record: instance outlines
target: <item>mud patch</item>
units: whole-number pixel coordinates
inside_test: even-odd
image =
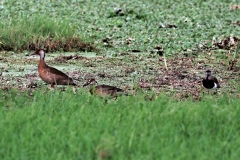
[[[211,68],[212,72],[219,80],[221,87],[217,92],[221,95],[226,94],[234,94],[239,95],[240,65],[235,61],[230,66],[229,59],[219,59],[217,54],[213,53],[211,55],[204,51],[200,57],[184,57],[184,55],[177,55],[173,58],[167,58],[165,63],[163,57],[159,56],[152,57],[147,54],[143,55],[134,53],[120,54],[116,57],[96,56],[88,57],[78,53],[69,53],[65,55],[64,54],[57,57],[50,53],[47,54],[46,61],[48,65],[56,68],[64,72],[75,79],[77,84],[80,86],[84,84],[88,78],[95,78],[99,84],[109,84],[123,89],[129,93],[134,95],[140,92],[145,92],[148,94],[147,99],[152,100],[161,93],[165,93],[173,95],[177,99],[188,99],[201,100],[204,92],[208,92],[201,84],[202,79],[205,75],[205,68]],[[43,81],[38,77],[37,68],[38,58],[18,54],[17,60],[15,55],[4,56],[6,62],[1,70],[2,75],[0,81],[1,89],[6,90],[13,88],[21,90],[36,90],[42,88],[46,88],[50,85],[45,85]],[[8,74],[16,72],[17,70],[19,74]],[[18,70],[20,66],[23,70]],[[154,90],[154,95],[150,94]],[[166,63],[168,67],[166,68]],[[56,87],[60,88],[61,86]]]

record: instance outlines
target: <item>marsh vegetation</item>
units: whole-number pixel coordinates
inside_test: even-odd
[[[122,1],[41,1],[10,1],[0,1],[0,81],[1,131],[0,156],[5,159],[125,159],[238,159],[240,142],[239,138],[240,96],[240,72],[239,53],[240,49],[239,4],[227,1],[202,1],[198,0],[188,1],[156,1],[152,0],[142,1],[131,0],[126,2]],[[39,78],[37,70],[38,57],[29,56],[38,47],[46,50],[46,63],[66,73],[75,79],[77,84],[82,85],[88,78],[96,78],[99,84],[107,84],[119,87],[128,92],[130,96],[121,96],[116,99],[105,99],[92,95],[86,90],[80,87],[76,88],[59,86],[52,90]],[[201,82],[207,68],[211,68],[212,72],[219,80],[221,87],[217,92],[209,92],[203,88]]]

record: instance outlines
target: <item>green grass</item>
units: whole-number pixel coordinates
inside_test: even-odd
[[[101,82],[113,83],[118,86],[122,81],[121,77],[128,79],[123,83],[131,85],[138,91],[137,80],[141,78],[163,80],[165,73],[162,67],[163,63],[168,67],[170,74],[178,70],[182,72],[185,66],[188,74],[203,75],[205,67],[209,66],[215,70],[222,83],[220,93],[216,95],[205,94],[197,101],[175,99],[180,96],[189,96],[192,92],[174,95],[174,86],[168,86],[173,93],[165,93],[161,92],[159,97],[151,101],[152,95],[138,92],[135,96],[120,97],[116,100],[105,100],[88,94],[80,90],[75,95],[70,88],[64,93],[58,90],[48,91],[45,86],[39,86],[33,91],[22,91],[10,89],[12,84],[19,81],[19,76],[7,77],[5,72],[17,68],[14,64],[24,65],[33,63],[23,56],[19,59],[10,52],[1,52],[0,63],[4,64],[1,70],[2,79],[0,94],[0,138],[0,156],[2,160],[25,159],[80,159],[84,160],[93,159],[129,159],[144,160],[148,159],[185,160],[192,159],[209,160],[235,160],[240,158],[240,119],[240,99],[236,96],[240,92],[238,70],[239,66],[236,60],[236,71],[228,70],[228,62],[233,59],[239,60],[238,54],[239,48],[227,50],[212,50],[213,54],[209,55],[210,50],[191,50],[201,43],[205,43],[210,49],[214,38],[218,41],[231,35],[240,38],[240,27],[231,23],[240,21],[239,10],[230,10],[230,6],[236,2],[226,0],[206,1],[197,0],[185,1],[132,0],[128,1],[112,0],[99,1],[95,0],[89,1],[79,0],[70,2],[66,1],[40,1],[26,0],[20,1],[6,0],[0,2],[0,50],[9,50],[17,52],[24,50],[31,50],[30,43],[41,48],[49,41],[63,44],[70,38],[78,38],[97,47],[98,54],[117,56],[121,53],[130,53],[134,50],[139,50],[141,54],[123,54],[122,58],[103,59],[98,62],[93,59],[89,59],[93,66],[89,65],[84,61],[76,60],[62,62],[66,69],[69,63],[75,64],[74,71],[80,72],[79,78],[89,74],[97,76],[99,72],[106,71],[107,78],[99,78]],[[192,68],[185,64],[170,63],[169,56],[174,59],[176,54],[181,62],[181,58],[187,56],[196,56]],[[164,62],[158,61],[158,55],[150,55],[156,46],[162,46],[164,50]],[[28,73],[34,77],[35,73],[32,69],[22,75],[22,87],[33,81],[25,75]],[[123,8],[123,14],[116,14],[114,9]],[[125,70],[133,67],[134,72],[127,75]],[[169,24],[176,25],[177,28],[165,28]],[[205,60],[200,64],[199,59]],[[61,46],[55,50],[62,50]],[[197,80],[195,84],[200,85]],[[12,88],[20,87],[16,85]]]
[[[175,101],[163,94],[153,101],[147,101],[143,99],[144,95],[121,97],[116,100],[109,100],[106,104],[104,99],[92,96],[80,90],[74,95],[69,88],[65,93],[57,90],[51,91],[39,90],[33,92],[33,97],[27,96],[27,93],[21,93],[12,91],[4,92],[1,91],[0,133],[1,140],[0,147],[0,156],[4,159],[82,159],[101,159],[102,154],[108,155],[102,159],[215,159],[231,159],[236,160],[239,156],[239,146],[240,142],[239,133],[240,100],[235,97],[231,98],[227,96],[221,97],[206,97],[201,101],[196,102],[188,101]]]
[[[21,18],[20,20],[16,19],[11,20],[11,23],[8,25],[1,23],[0,24],[3,29],[1,33],[2,42],[2,46],[6,48],[6,50],[8,49],[16,51],[25,49],[25,50],[29,49],[29,45],[34,42],[40,48],[42,48],[44,44],[48,40],[65,40],[68,38],[74,37],[74,27],[69,25],[67,20],[63,21],[57,21],[41,15],[38,15],[38,17],[30,17],[26,16]]]
[[[168,42],[170,44],[165,48],[165,53],[168,55],[185,52],[188,49],[194,48],[196,45],[206,41],[210,41],[214,38],[218,40],[227,36],[234,35],[240,38],[240,28],[230,23],[240,21],[239,14],[239,10],[230,10],[230,5],[235,4],[227,0],[223,1],[202,1],[198,0],[188,1],[156,1],[152,0],[144,1],[140,1],[132,0],[127,2],[118,0],[114,1],[109,0],[105,1],[74,1],[70,2],[62,1],[54,1],[50,2],[46,1],[22,1],[20,2],[13,0],[1,2],[3,7],[0,11],[1,20],[0,25],[3,30],[0,34],[1,42],[3,45],[12,44],[15,50],[20,49],[24,46],[28,46],[29,40],[40,37],[46,38],[50,36],[55,39],[76,36],[88,42],[94,42],[101,49],[103,53],[125,52],[137,49],[144,52],[153,50],[155,45],[162,45],[164,48]],[[110,48],[105,46],[101,41],[109,37]],[[123,14],[115,14],[114,9],[119,8],[123,9]],[[164,28],[168,24],[175,24],[178,28],[174,29],[168,28]],[[126,45],[128,38],[132,38],[131,44]],[[163,29],[158,27],[163,26]]]

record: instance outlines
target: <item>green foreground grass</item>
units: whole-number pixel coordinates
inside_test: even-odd
[[[20,159],[67,159],[134,159],[138,160],[155,159],[172,159],[176,160],[201,159],[235,160],[240,158],[240,119],[240,100],[235,96],[226,95],[204,96],[201,101],[176,101],[167,93],[163,93],[156,99],[152,101],[145,100],[145,94],[139,94],[135,96],[121,97],[116,100],[109,100],[106,104],[104,99],[92,96],[80,90],[77,94],[73,94],[70,88],[65,93],[58,90],[48,91],[36,89],[31,97],[25,92],[11,90],[7,91],[0,90],[0,138],[0,157],[5,160]],[[133,0],[127,1],[113,0],[99,1],[59,1],[9,0],[0,2],[0,46],[0,50],[12,50],[16,53],[22,50],[31,50],[30,43],[40,48],[51,42],[53,46],[58,42],[63,44],[69,38],[79,38],[85,42],[92,42],[102,54],[108,54],[115,55],[136,50],[149,54],[153,51],[155,46],[163,46],[165,56],[181,55],[196,56],[205,56],[205,60],[214,56],[203,54],[211,52],[199,49],[195,52],[190,51],[203,42],[210,49],[214,40],[219,41],[229,36],[240,37],[240,27],[232,23],[240,21],[239,10],[230,10],[230,6],[236,2],[226,0],[206,1],[197,0],[189,1],[181,1]],[[221,60],[225,60],[224,53],[232,57],[236,50],[225,50],[221,51],[215,50],[213,55],[221,58],[211,68],[220,68]],[[232,86],[239,88],[239,83],[237,79]],[[165,27],[170,24],[178,28],[172,28]],[[120,9],[124,11],[119,14],[115,11]],[[129,61],[129,66],[138,62]]]
[[[48,91],[40,90],[32,92],[34,96],[28,96],[27,92],[21,94],[17,91],[0,92],[1,96],[0,104],[1,108],[0,116],[1,120],[0,125],[1,131],[0,153],[1,159],[7,160],[18,159],[84,159],[145,159],[172,159],[176,160],[185,159],[214,159],[223,160],[230,159],[237,160],[240,156],[240,118],[240,99],[227,97],[209,96],[204,97],[202,101],[195,102],[189,101],[174,101],[172,97],[167,96],[163,94],[153,101],[148,101],[144,100],[144,95],[120,97],[116,100],[109,100],[105,104],[105,100],[88,94],[80,89],[75,95],[70,88],[65,93],[58,90]]]

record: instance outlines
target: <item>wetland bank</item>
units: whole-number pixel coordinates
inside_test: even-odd
[[[197,159],[236,159],[240,157],[239,150],[240,76],[239,49],[240,48],[239,5],[228,1],[176,1],[172,2],[160,1],[139,1],[131,0],[127,2],[119,1],[68,1],[43,1],[39,2],[31,1],[12,1],[0,1],[1,30],[0,35],[0,92],[1,120],[0,124],[1,132],[0,154],[3,159],[129,159]],[[62,71],[77,80],[77,84],[82,85],[90,78],[96,78],[99,84],[107,84],[119,87],[125,90],[130,95],[106,100],[94,95],[80,87],[75,88],[58,86],[53,90],[40,79],[37,72],[39,56],[29,56],[36,48],[42,48],[46,50],[46,63]],[[219,80],[221,87],[216,94],[203,88],[201,82],[207,68],[211,68],[212,72]]]
[[[55,53],[46,53],[46,62],[48,65],[56,67],[75,79],[77,79],[76,83],[80,85],[84,83],[87,79],[96,78],[100,84],[109,84],[123,88],[134,95],[138,94],[137,91],[146,93],[147,94],[152,91],[156,93],[156,96],[163,93],[174,95],[178,100],[192,98],[195,100],[201,100],[204,92],[202,85],[202,79],[205,75],[205,68],[214,66],[218,66],[212,70],[218,77],[223,88],[219,91],[219,95],[229,94],[230,93],[238,96],[238,90],[237,86],[239,81],[239,68],[235,62],[230,70],[231,64],[229,64],[229,60],[216,61],[216,57],[213,56],[206,60],[204,58],[196,57],[189,58],[175,55],[175,58],[167,58],[167,67],[163,57],[155,55],[140,53],[127,53],[115,55],[96,55],[96,53],[60,52]],[[39,77],[37,71],[37,65],[40,57],[32,56],[28,56],[31,54],[17,54],[10,52],[1,52],[3,56],[1,85],[3,89],[10,90],[8,89],[17,88],[22,91],[27,90],[35,90],[38,88],[47,87]],[[208,52],[204,54],[208,57]]]

